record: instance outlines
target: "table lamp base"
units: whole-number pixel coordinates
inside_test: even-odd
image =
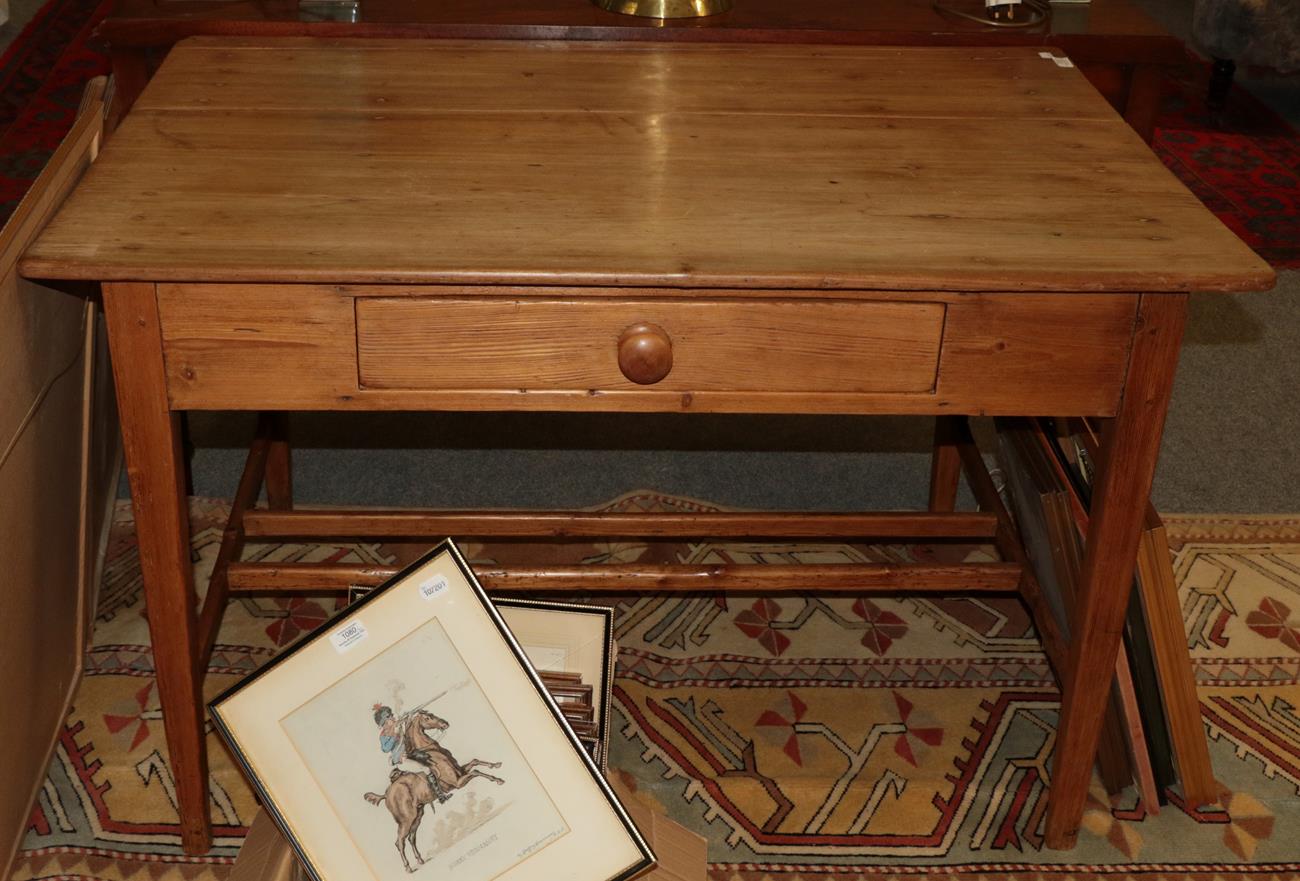
[[[593,0],[597,6],[608,11],[617,13],[664,19],[673,18],[704,17],[725,12],[731,9],[733,0]]]

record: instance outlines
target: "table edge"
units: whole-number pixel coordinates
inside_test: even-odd
[[[326,268],[274,270],[256,266],[186,271],[163,267],[106,265],[99,263],[26,256],[19,261],[19,273],[26,278],[119,282],[246,284],[355,284],[554,287],[597,290],[629,288],[828,292],[869,294],[874,291],[940,291],[994,293],[1239,293],[1265,291],[1275,286],[1276,271],[1252,252],[1259,266],[1252,272],[1186,275],[1102,272],[1062,274],[1059,278],[1046,281],[1026,274],[968,273],[886,274],[821,277],[801,275],[765,275],[761,277],[715,274],[657,273],[590,273],[580,274],[484,271],[349,271]]]

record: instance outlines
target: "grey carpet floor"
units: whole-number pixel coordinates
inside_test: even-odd
[[[1164,441],[1154,497],[1160,510],[1180,512],[1248,512],[1269,513],[1300,512],[1300,272],[1281,272],[1274,291],[1240,296],[1202,295],[1193,298],[1190,320]]]
[[[671,416],[460,414],[301,414],[294,417],[296,479],[300,501],[317,503],[470,507],[569,507],[596,504],[625,491],[646,487],[742,507],[843,510],[924,506],[931,424],[929,419]],[[1283,272],[1275,290],[1261,295],[1195,295],[1154,495],[1157,506],[1165,512],[1300,512],[1300,321],[1300,272]],[[224,496],[234,489],[251,423],[245,416],[197,413],[193,420],[196,492]]]

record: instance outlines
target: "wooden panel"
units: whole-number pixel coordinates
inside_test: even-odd
[[[352,299],[323,288],[158,285],[157,294],[162,328],[169,397],[175,407],[240,407],[239,401],[285,401],[285,406],[264,409],[297,409],[314,401],[344,401],[357,391],[354,313]]]
[[[1137,295],[1015,296],[972,295],[950,304],[936,395],[966,413],[996,415],[1057,414],[1088,411],[1097,415],[1113,413],[1118,402],[1138,303]]]
[[[1148,150],[1073,69],[1061,69],[1028,49],[971,50],[851,47],[505,44],[477,45],[374,41],[315,48],[309,42],[228,49],[241,60],[208,69],[213,46],[201,41],[178,46],[74,198],[25,258],[26,273],[67,277],[193,281],[490,283],[798,289],[1027,290],[1234,290],[1267,287],[1273,271],[1215,219]],[[464,104],[438,83],[466,83]],[[1013,161],[992,161],[1022,143]],[[237,72],[256,64],[253,79]]]
[[[359,385],[353,289],[335,286],[263,285],[159,285],[170,402],[179,409],[399,409],[693,412],[1002,414],[1110,415],[1114,412],[1134,322],[1135,295],[1056,295],[927,293],[926,299],[945,306],[946,320],[935,389],[912,393],[830,391],[823,392],[624,386],[604,389],[550,389],[512,385],[501,389],[364,389]],[[917,306],[906,292],[877,292],[875,303],[843,302],[836,306]],[[414,303],[426,303],[437,288],[407,289]],[[677,298],[667,301],[674,311],[705,304]],[[577,301],[597,310],[613,303],[594,297]],[[549,301],[573,291],[539,290]],[[368,300],[358,299],[356,308],[365,312]],[[483,308],[489,301],[476,297],[475,308]],[[816,301],[799,304],[800,308],[827,304]],[[754,299],[751,306],[766,305],[773,301]],[[498,309],[513,308],[507,300]]]
[[[367,108],[386,113],[492,111],[634,113],[643,112],[884,116],[1111,118],[1111,110],[1080,75],[1043,75],[1044,61],[1034,53],[1011,49],[936,48],[920,50],[921,57],[939,65],[971,64],[968,74],[941,91],[895,62],[917,51],[892,47],[761,47],[761,63],[749,63],[752,46],[666,47],[651,45],[612,46],[591,42],[537,44],[522,53],[517,43],[484,41],[412,44],[402,41],[285,41],[265,42],[194,41],[168,60],[156,82],[141,97],[135,111],[189,110],[350,111]],[[400,67],[372,63],[376,54],[387,50],[400,52],[410,64]],[[863,90],[864,66],[871,66],[872,88]],[[455,76],[430,75],[440,68],[455,72]]]
[[[936,303],[680,301],[492,300],[381,298],[356,301],[360,382],[364,388],[633,390],[639,388],[619,371],[619,338],[624,329],[647,322],[661,328],[671,341],[672,370],[651,388],[678,393],[704,391],[831,392],[923,392],[933,388],[945,308]]]

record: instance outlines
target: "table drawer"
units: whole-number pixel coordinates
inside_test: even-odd
[[[663,300],[524,300],[381,297],[356,300],[356,335],[361,389],[661,390],[667,392],[749,392],[918,393],[934,389],[943,334],[945,304],[932,302]]]
[[[698,292],[658,295],[647,289],[611,289],[607,296],[571,295],[564,289],[389,286],[162,284],[157,289],[170,404],[177,409],[383,409],[769,413],[868,413],[1113,415],[1122,387],[1138,294],[968,294],[945,292],[792,292],[763,299]],[[667,374],[657,382],[637,383],[624,376],[618,357],[624,331],[638,324],[656,324],[667,338],[672,358]],[[663,354],[654,337],[641,337],[650,355]]]

